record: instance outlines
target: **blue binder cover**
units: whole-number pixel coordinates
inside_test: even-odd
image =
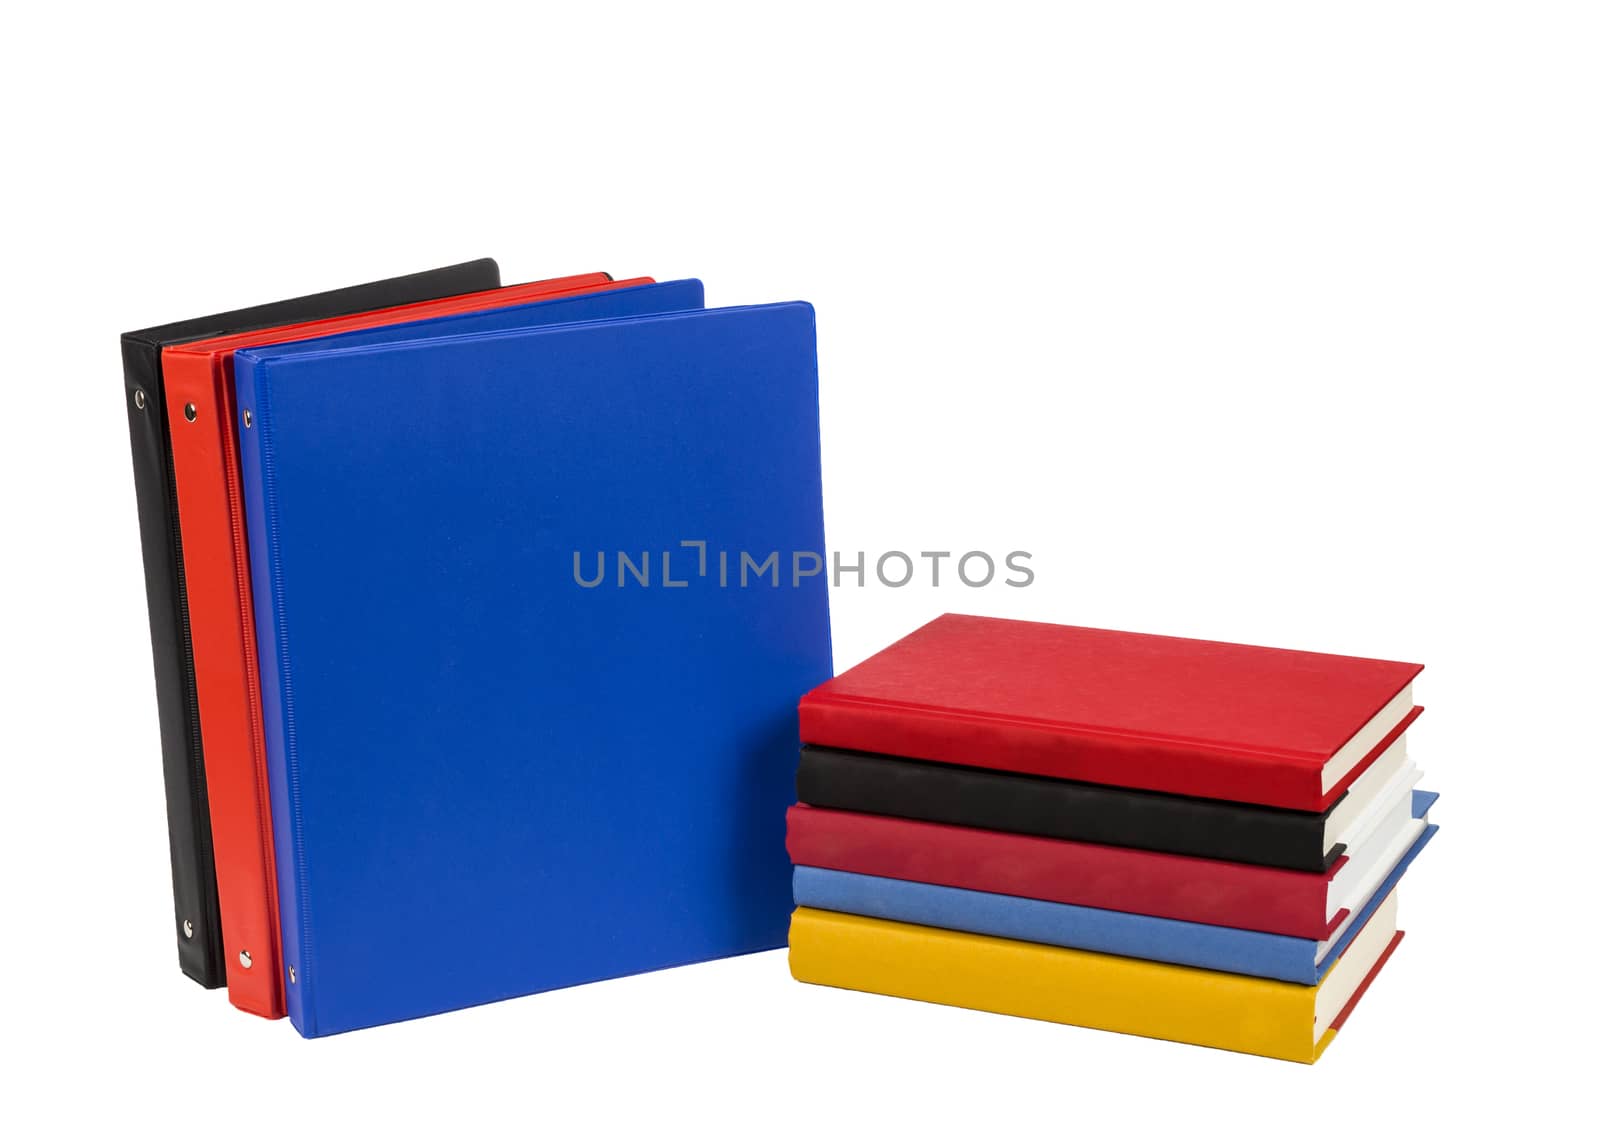
[[[1399,861],[1320,962],[1317,958],[1318,942],[1301,938],[1176,920],[803,866],[795,868],[793,888],[796,905],[974,933],[1197,967],[1304,984],[1316,984],[1337,961],[1438,829],[1431,824]]]
[[[464,336],[235,357],[235,372],[290,1017],[304,1036],[322,1035],[604,978],[783,946],[792,905],[784,835],[797,761],[797,698],[831,674],[820,482],[814,315],[798,303],[576,323]]]
[[[331,349],[397,343],[444,336],[456,336],[579,321],[643,315],[704,308],[704,286],[699,280],[678,280],[554,299],[539,300],[520,305],[487,309],[242,350],[235,354],[236,376],[240,363],[255,363],[266,358],[321,352]]]

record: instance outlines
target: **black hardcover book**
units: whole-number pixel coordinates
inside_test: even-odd
[[[174,918],[181,969],[206,988],[222,987],[226,980],[190,635],[179,519],[161,372],[161,350],[169,345],[497,288],[500,270],[491,258],[123,334],[121,349],[153,652],[174,893]]]
[[[1076,840],[1314,872],[1326,872],[1343,852],[1342,844],[1325,845],[1327,814],[1142,791],[808,745],[802,747],[797,779],[798,800],[809,805],[1045,837]]]

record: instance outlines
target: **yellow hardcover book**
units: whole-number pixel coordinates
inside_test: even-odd
[[[807,908],[797,909],[790,924],[790,968],[799,981],[1213,1047],[1305,1063],[1315,1062],[1398,942],[1396,897],[1392,893],[1318,985],[1310,986]]]

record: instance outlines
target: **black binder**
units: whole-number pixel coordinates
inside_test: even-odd
[[[180,529],[161,372],[161,350],[167,345],[422,301],[499,287],[499,269],[494,260],[485,259],[128,333],[120,339],[153,652],[174,893],[174,922],[182,971],[208,989],[223,986],[226,981],[191,647]]]

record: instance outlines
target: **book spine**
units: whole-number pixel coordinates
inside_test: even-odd
[[[794,864],[927,883],[1319,940],[1329,937],[1332,924],[1326,920],[1329,876],[1164,853],[798,805],[789,809],[787,847]]]
[[[1316,941],[1100,909],[808,867],[796,867],[793,886],[796,905],[933,927],[1311,985],[1317,983]]]
[[[888,703],[855,701],[815,690],[802,699],[799,709],[802,742],[918,759],[961,764],[1108,785],[1318,812],[1326,809],[1337,797],[1322,794],[1320,762],[1263,751],[1228,749],[1160,739],[1154,736],[1040,726],[1021,719],[905,708]]]
[[[279,564],[272,442],[271,385],[266,372],[245,355],[236,355],[234,379],[240,462],[248,536],[252,595],[276,872],[285,999],[290,1020],[304,1037],[317,1034],[312,994],[314,973],[309,910],[305,895],[305,873],[299,830],[299,796],[294,744],[292,684]]]
[[[798,801],[810,805],[1014,833],[1127,847],[1319,873],[1328,871],[1340,851],[1323,852],[1324,818],[1311,813],[1197,799],[1192,797],[1103,787],[1059,779],[1012,774],[806,745],[802,749],[797,780]]]
[[[194,686],[181,537],[158,345],[126,336],[121,343],[124,372],[124,396],[128,418],[154,668],[174,903],[174,921],[180,969],[207,989],[224,986],[226,979],[197,698]]]
[[[796,980],[979,1010],[1176,1041],[1308,1063],[1314,1060],[1315,988],[1257,978],[800,907],[791,919],[790,968]]]

